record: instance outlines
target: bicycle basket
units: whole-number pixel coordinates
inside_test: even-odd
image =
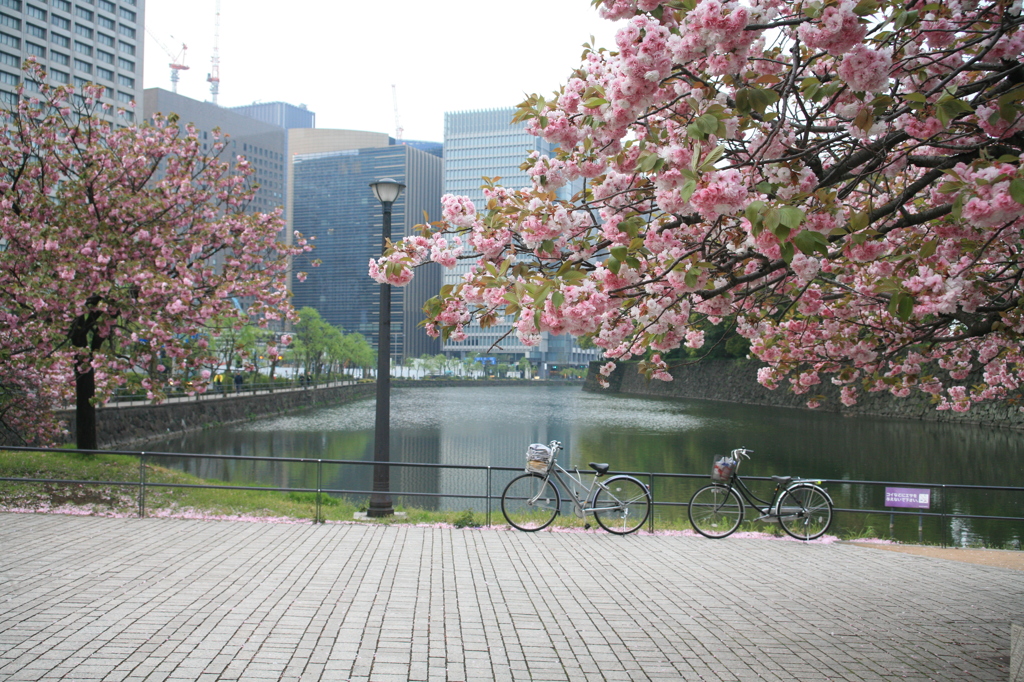
[[[527,456],[526,471],[538,473],[547,473],[553,459],[553,452],[547,445],[534,443],[530,445],[527,451]]]
[[[720,456],[715,458],[710,479],[714,482],[726,483],[730,481],[732,476],[735,471],[738,464],[738,460],[727,456]]]

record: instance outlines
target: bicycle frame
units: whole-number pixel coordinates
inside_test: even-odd
[[[580,472],[577,467],[575,476],[556,462],[552,462],[545,479],[554,477],[563,487],[567,491],[569,499],[573,505],[577,516],[584,519],[587,514],[592,514],[594,510],[593,501],[597,490],[605,488],[599,480],[600,476],[595,471],[592,484],[588,488],[583,481],[584,472]],[[585,494],[581,496],[580,492],[585,490]],[[566,479],[562,478],[561,474],[565,474]]]
[[[762,520],[773,516],[772,510],[776,508],[781,495],[787,487],[780,484],[777,484],[772,496],[771,500],[765,500],[757,496],[742,480],[738,474],[734,472],[731,477],[727,487],[738,491],[743,499],[749,506],[758,511],[762,515],[756,520]],[[797,479],[792,482],[803,479]]]

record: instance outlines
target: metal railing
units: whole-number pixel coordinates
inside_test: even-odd
[[[321,500],[323,495],[368,496],[374,491],[362,488],[331,488],[323,486],[325,466],[379,466],[375,461],[207,454],[120,450],[82,450],[3,446],[0,451],[56,452],[63,453],[122,455],[138,457],[138,481],[112,481],[9,477],[0,477],[1,482],[137,487],[138,517],[146,517],[146,489],[164,488],[223,489],[316,494],[314,523],[322,523],[324,519]],[[146,473],[147,465],[165,458],[223,460],[315,466],[316,487],[291,487],[218,483],[191,484],[148,481]],[[893,518],[907,516],[918,516],[920,525],[924,518],[938,518],[945,527],[948,519],[1024,522],[1024,517],[962,513],[949,508],[947,491],[1006,492],[1024,496],[1024,487],[894,482],[839,479],[815,479],[823,485],[884,486],[924,488],[939,491],[940,509],[936,511],[843,507],[835,507],[834,512],[873,515],[890,515],[890,530]],[[448,498],[484,501],[486,525],[490,525],[494,511],[499,509],[502,489],[494,490],[494,474],[500,472],[522,472],[524,467],[480,465],[391,462],[385,465],[392,468],[476,471],[484,475],[482,490],[478,493],[429,492],[417,491],[390,491],[391,498]],[[689,502],[658,499],[659,481],[708,479],[708,474],[624,471],[610,471],[609,474],[628,474],[645,481],[650,488],[654,502],[654,509],[687,507]],[[745,476],[745,480],[770,482],[770,477]],[[648,530],[654,531],[656,514],[651,513]]]

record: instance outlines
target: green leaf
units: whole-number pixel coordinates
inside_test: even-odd
[[[774,233],[781,221],[781,215],[778,209],[773,207],[767,209],[763,214],[764,228]]]
[[[792,229],[796,229],[801,225],[805,218],[805,212],[801,209],[793,207],[783,207],[780,212],[780,219],[782,223]]]
[[[1009,188],[1009,192],[1014,201],[1020,204],[1024,205],[1024,179],[1016,178],[1011,181]]]
[[[826,256],[828,252],[829,243],[825,236],[817,232],[809,230],[803,230],[794,237],[793,242],[800,251],[806,255],[810,255],[815,252],[819,252]]]
[[[613,273],[617,275],[619,272],[621,265],[620,261],[615,258],[610,256],[603,262],[606,268]]]
[[[919,253],[920,258],[928,258],[932,256],[936,251],[938,244],[938,240],[932,240],[925,243],[920,250]]]
[[[912,296],[905,292],[897,292],[891,297],[888,307],[888,312],[903,321],[909,320],[913,312],[914,300]]]
[[[791,263],[793,257],[795,253],[794,245],[790,242],[784,242],[780,247],[782,259],[788,264]]]
[[[618,245],[611,248],[610,250],[611,256],[620,261],[625,260],[627,252],[627,247],[623,245]]]
[[[849,219],[849,225],[852,231],[857,232],[867,227],[869,219],[869,216],[867,212],[854,212]]]
[[[564,296],[561,292],[556,290],[551,295],[551,300],[553,305],[557,308],[561,307],[564,302]]]
[[[696,180],[687,180],[680,189],[680,199],[685,202],[691,198],[697,186]]]
[[[584,107],[594,109],[598,108],[603,105],[608,103],[608,101],[602,98],[597,97],[593,97],[583,102]]]

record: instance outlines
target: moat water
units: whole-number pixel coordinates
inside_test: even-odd
[[[1024,522],[888,514],[884,485],[861,485],[852,481],[877,481],[931,488],[931,513],[1024,517],[1024,492],[944,490],[942,484],[1024,487],[1024,433],[1014,430],[896,419],[842,416],[820,412],[694,400],[641,398],[582,391],[579,385],[544,384],[502,387],[395,388],[392,397],[391,459],[395,462],[522,467],[529,443],[559,440],[566,446],[559,460],[564,467],[587,469],[588,461],[607,462],[616,471],[701,474],[693,479],[654,478],[655,501],[685,503],[694,490],[706,482],[714,455],[742,446],[755,452],[739,471],[747,476],[792,475],[832,481],[827,487],[838,509],[873,509],[887,513],[872,515],[838,512],[833,532],[889,536],[891,520],[895,537],[908,541],[1018,547],[1024,534]],[[371,400],[201,431],[146,443],[146,451],[372,461],[375,401]],[[485,511],[488,491],[488,472],[460,469],[394,467],[390,487],[400,501],[426,508]],[[168,464],[206,478],[296,488],[316,487],[315,467],[288,462],[166,458]],[[335,490],[369,490],[372,478],[371,466],[324,466],[322,487]],[[685,518],[685,505],[658,507],[656,523]],[[514,472],[491,471],[490,493],[497,497]],[[754,482],[755,491],[767,492],[767,483]],[[500,518],[496,499],[490,509]]]

